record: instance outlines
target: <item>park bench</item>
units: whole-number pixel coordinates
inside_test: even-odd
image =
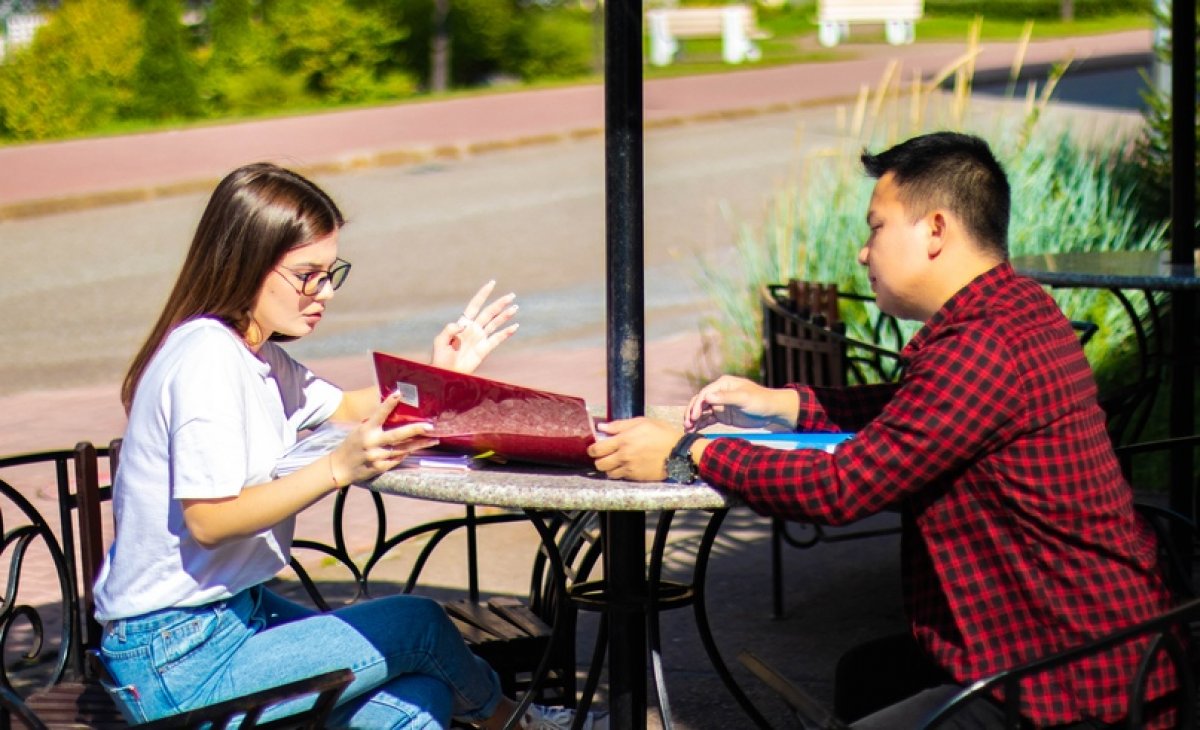
[[[650,62],[656,66],[670,65],[679,51],[678,39],[713,38],[722,38],[722,58],[725,63],[737,64],[747,60],[756,61],[762,55],[753,40],[766,36],[757,26],[754,6],[737,4],[727,6],[658,8],[647,11],[647,22],[650,39]]]
[[[832,47],[849,36],[849,24],[864,23],[883,24],[887,41],[894,46],[911,43],[915,37],[914,23],[923,16],[923,0],[821,0],[818,4],[818,39],[822,46]]]

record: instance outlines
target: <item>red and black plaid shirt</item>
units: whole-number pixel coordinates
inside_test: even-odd
[[[709,444],[699,468],[703,479],[736,494],[758,512],[831,524],[847,523],[894,506],[906,513],[902,550],[906,608],[914,634],[933,658],[963,684],[1157,615],[1171,605],[1157,568],[1155,538],[1133,509],[1132,495],[1111,448],[1091,371],[1071,326],[1041,287],[1002,264],[982,275],[950,299],[904,349],[905,371],[899,384],[829,389],[796,386],[801,396],[798,430],[859,432],[831,454],[816,450],[782,451],[727,439]],[[1071,722],[1087,717],[1113,721],[1122,715],[1140,644],[1126,647],[1037,676],[1025,683],[1023,714],[1039,725]],[[1150,695],[1157,696],[1169,680],[1156,673]]]

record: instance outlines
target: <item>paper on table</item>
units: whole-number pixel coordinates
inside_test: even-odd
[[[341,443],[353,428],[349,424],[326,422],[296,443],[277,461],[274,471],[274,477],[279,478],[295,471],[329,453]],[[434,453],[423,450],[414,452],[401,461],[397,468],[415,468],[451,471],[452,472],[466,472],[475,466],[475,460],[468,456]]]
[[[306,436],[300,439],[277,460],[273,477],[279,478],[295,471],[329,453],[341,443],[352,429],[349,425],[327,421]]]

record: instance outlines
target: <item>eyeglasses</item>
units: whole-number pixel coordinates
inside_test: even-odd
[[[307,296],[315,296],[321,292],[328,283],[335,291],[343,284],[351,268],[350,262],[338,258],[329,270],[316,270],[304,273],[298,272],[288,267],[277,267],[274,271],[283,275],[278,269],[283,268],[300,280],[301,286],[297,289],[293,283],[292,288],[299,294]]]

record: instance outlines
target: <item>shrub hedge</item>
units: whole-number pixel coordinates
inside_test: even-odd
[[[1059,0],[1006,0],[1002,3],[991,0],[925,0],[924,7],[927,15],[981,15],[992,19],[1035,20],[1053,20],[1061,18],[1062,4]],[[1150,12],[1154,0],[1073,0],[1073,12],[1076,19]]]

